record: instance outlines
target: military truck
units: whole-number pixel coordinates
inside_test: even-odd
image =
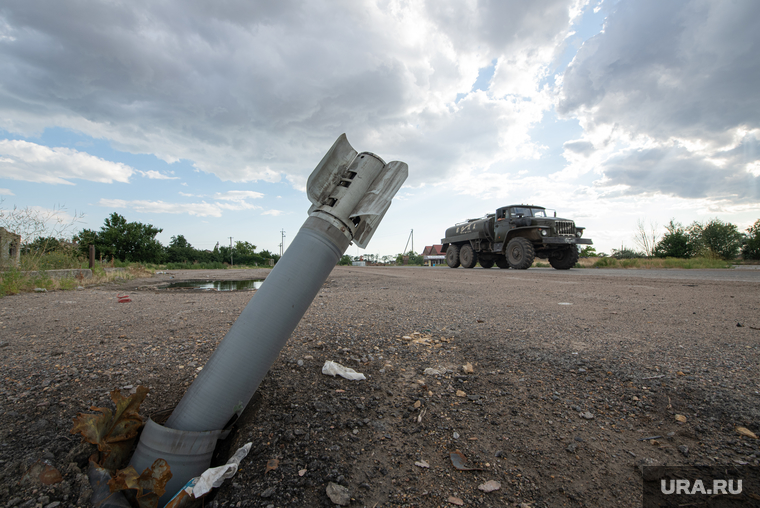
[[[484,217],[465,221],[447,229],[445,236],[441,241],[448,266],[452,268],[458,267],[473,268],[479,261],[482,268],[490,268],[496,265],[500,268],[526,269],[530,267],[536,257],[547,259],[553,268],[561,270],[568,270],[577,263],[579,254],[577,245],[592,245],[592,240],[582,238],[584,228],[576,226],[573,220],[556,218],[556,211],[551,218],[544,207],[529,205],[511,205],[496,209],[496,214],[488,214]]]

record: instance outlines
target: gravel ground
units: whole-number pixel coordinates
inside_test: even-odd
[[[572,271],[424,268],[338,267],[332,273],[222,449],[233,450],[249,441],[254,444],[239,473],[206,501],[212,507],[334,506],[325,490],[330,482],[347,487],[351,506],[531,506],[640,506],[642,486],[639,465],[760,464],[758,441],[736,433],[740,425],[760,435],[758,357],[760,337],[760,282],[665,278],[603,275],[601,271]],[[155,289],[159,283],[194,278],[264,278],[268,271],[179,272],[78,291],[23,294],[0,299],[0,505],[24,507],[89,506],[89,486],[82,472],[91,449],[70,433],[72,418],[92,405],[110,406],[109,390],[146,385],[151,391],[140,411],[146,415],[175,405],[253,293]],[[363,382],[321,375],[325,360],[333,360],[367,375]],[[458,449],[476,471],[459,471],[453,466],[450,454]],[[478,489],[490,480],[501,486],[491,493]],[[118,294],[129,294],[132,302],[117,303]],[[269,460],[278,459],[277,469],[265,471]],[[46,487],[39,478],[58,481]]]

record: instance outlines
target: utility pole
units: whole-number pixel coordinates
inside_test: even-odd
[[[281,236],[280,253],[281,258],[284,253],[284,243],[285,233],[284,229],[282,230],[281,231]]]
[[[233,246],[232,241],[233,237],[230,237],[230,262],[231,266],[234,266],[233,259],[233,250],[232,252]]]

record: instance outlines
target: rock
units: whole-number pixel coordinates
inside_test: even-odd
[[[458,397],[466,397],[467,393],[461,390],[457,390],[455,394]]]
[[[19,497],[14,497],[9,500],[6,505],[6,508],[10,508],[14,506],[15,506],[21,502],[21,498]]]
[[[644,467],[653,466],[655,466],[659,464],[656,460],[646,457],[645,457],[636,461],[636,466],[643,475],[644,471]]]
[[[677,447],[679,452],[685,457],[688,457],[689,455],[689,450],[688,446],[684,445],[681,445]]]
[[[582,413],[580,413],[580,416],[585,419],[589,420],[594,419],[594,415],[588,411]]]
[[[566,451],[570,452],[571,453],[575,453],[577,449],[578,445],[575,443],[571,443],[566,447]]]
[[[426,368],[423,372],[424,375],[428,375],[433,376],[438,375],[442,375],[443,373],[441,370],[433,368]]]
[[[54,467],[50,461],[41,459],[32,465],[22,476],[20,483],[23,485],[27,484],[34,485],[51,485],[59,483],[63,480],[62,476],[58,470]]]
[[[274,487],[270,487],[263,491],[260,495],[263,498],[268,498],[275,494],[276,490],[276,487],[272,486]]]
[[[472,374],[474,371],[474,369],[471,363],[469,362],[462,367],[463,372],[466,374]]]
[[[499,482],[492,480],[490,480],[480,485],[479,484],[478,489],[485,492],[492,492],[498,490],[501,486]]]
[[[350,496],[349,491],[347,488],[332,482],[330,482],[326,488],[326,492],[331,501],[336,504],[342,506],[347,506],[350,502]]]
[[[459,506],[463,506],[464,504],[463,500],[459,498],[453,496],[449,496],[447,500],[450,503]]]

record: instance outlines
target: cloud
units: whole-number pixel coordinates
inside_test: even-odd
[[[220,193],[219,192],[214,194],[214,199],[220,200],[241,202],[250,199],[255,199],[262,198],[264,195],[261,193],[254,191],[237,191],[233,190]]]
[[[15,195],[10,189],[0,188],[0,195],[6,195],[11,196]]]
[[[7,39],[0,47],[0,75],[4,76],[0,96],[0,129],[27,135],[55,125],[109,140],[114,149],[153,154],[166,161],[191,160],[195,167],[227,181],[288,181],[298,189],[338,135],[345,132],[358,150],[371,150],[387,160],[403,160],[410,164],[410,184],[442,182],[456,177],[463,168],[540,155],[541,150],[527,134],[553,102],[542,84],[583,0],[541,0],[536,2],[479,0],[465,3],[455,0],[428,2],[376,1],[312,2],[293,0],[270,3],[232,0],[217,5],[171,0],[157,4],[143,0],[92,6],[69,0],[44,6],[22,1],[2,11]],[[494,64],[494,74],[484,91],[472,91],[480,70]]]
[[[578,140],[576,141],[569,141],[564,143],[563,147],[567,150],[574,153],[586,156],[593,152],[594,148],[593,144],[587,141]]]
[[[283,212],[279,210],[268,210],[263,212],[262,211],[262,215],[278,216],[283,214]]]
[[[744,156],[745,148],[742,143],[732,149],[715,153],[715,158],[710,160],[677,144],[669,147],[660,147],[622,152],[605,163],[604,179],[597,184],[601,187],[622,186],[620,194],[651,194],[658,193],[685,198],[711,198],[717,200],[730,200],[736,203],[760,201],[760,173],[753,172],[754,164],[748,165]]]
[[[21,140],[6,140],[0,140],[0,177],[5,178],[35,182],[74,185],[70,180],[79,179],[103,183],[122,182],[127,183],[133,173],[134,169],[124,164],[107,161],[91,155],[68,148],[52,148]]]
[[[261,209],[261,206],[252,204],[247,200],[262,198],[264,194],[254,191],[234,191],[218,192],[213,195],[215,202],[211,203],[204,201],[193,203],[169,203],[161,201],[110,199],[102,199],[97,203],[101,206],[116,208],[128,208],[139,212],[154,213],[185,214],[196,216],[206,216],[221,217],[224,210],[236,211]],[[202,196],[180,192],[178,193],[185,197],[202,197]]]
[[[593,159],[596,172],[604,174],[601,187],[621,185],[625,193],[659,193],[690,198],[756,200],[760,198],[756,170],[760,155],[756,148],[760,130],[760,96],[755,88],[760,79],[760,35],[755,22],[760,16],[760,4],[751,1],[715,2],[704,0],[677,0],[669,2],[624,0],[618,3],[607,18],[603,32],[586,41],[564,74],[557,110],[562,115],[578,118],[584,130],[583,140],[565,143],[565,154],[570,162],[579,162],[575,156],[591,145],[601,151]]]
[[[186,214],[203,217],[207,216],[220,217],[222,214],[220,207],[215,204],[206,203],[205,201],[200,203],[167,203],[162,201],[109,199],[103,198],[98,201],[98,205],[109,208],[124,209],[131,209],[139,212],[150,213]]]
[[[179,177],[175,177],[162,174],[160,172],[153,170],[146,171],[142,171],[138,170],[142,175],[150,179],[166,180],[170,180],[179,179]]]

